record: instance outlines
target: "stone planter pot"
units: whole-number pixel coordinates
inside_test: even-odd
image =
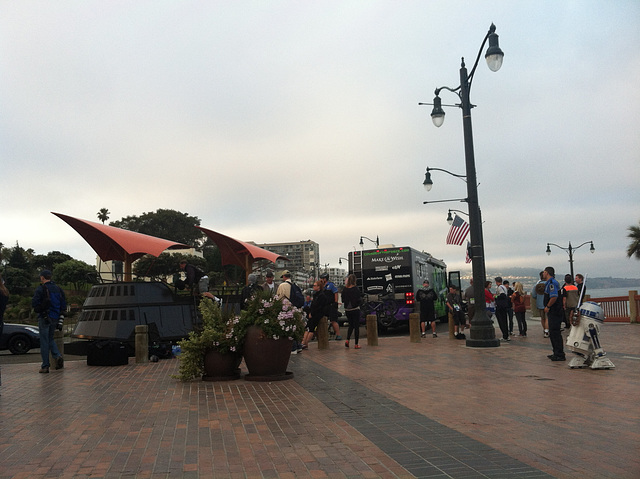
[[[204,365],[205,373],[202,377],[203,381],[222,381],[235,380],[240,378],[241,372],[239,367],[242,360],[242,354],[233,352],[223,353],[213,350],[206,352],[204,360]]]
[[[293,373],[286,371],[291,354],[292,340],[282,338],[277,340],[264,337],[261,327],[255,326],[250,326],[247,330],[243,355],[249,374],[245,376],[245,380],[256,381],[274,381],[285,380],[293,378]]]

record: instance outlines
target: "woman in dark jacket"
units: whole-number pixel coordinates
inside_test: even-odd
[[[345,286],[342,291],[341,296],[348,322],[348,328],[347,339],[345,342],[345,347],[349,348],[349,342],[352,333],[354,333],[355,349],[360,349],[359,342],[360,316],[361,294],[356,285],[356,277],[354,274],[350,274],[347,278]]]

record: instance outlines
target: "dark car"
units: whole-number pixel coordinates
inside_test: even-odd
[[[0,350],[8,350],[13,354],[25,354],[31,349],[40,347],[39,331],[37,326],[30,325],[5,323],[3,327],[2,334],[0,338]]]

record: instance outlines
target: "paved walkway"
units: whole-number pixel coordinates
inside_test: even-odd
[[[0,478],[278,478],[403,478],[420,477],[461,478],[640,478],[640,408],[640,325],[605,324],[601,341],[617,369],[608,371],[570,370],[565,363],[550,363],[548,338],[543,340],[539,323],[529,321],[529,338],[518,338],[496,349],[467,349],[463,341],[449,340],[443,330],[439,338],[425,338],[419,343],[410,343],[407,336],[381,337],[377,347],[368,347],[364,338],[361,350],[346,349],[342,342],[332,342],[329,351],[311,350],[291,357],[289,369],[294,372],[294,380],[260,384],[242,380],[217,383],[197,381],[181,383],[170,377],[177,371],[177,359],[146,364],[115,367],[88,367],[83,360],[67,362],[64,370],[38,375],[38,363],[7,364],[4,354],[0,394]]]

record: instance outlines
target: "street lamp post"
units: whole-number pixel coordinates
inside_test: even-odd
[[[558,245],[553,243],[547,243],[547,247],[546,251],[547,255],[551,254],[550,246],[552,245],[567,252],[569,256],[570,270],[571,278],[575,278],[574,274],[573,261],[573,252],[586,244],[590,244],[590,251],[592,254],[596,251],[592,241],[586,241],[578,246],[573,248],[570,241],[567,248]]]
[[[379,246],[379,237],[377,236],[375,241],[365,236],[361,236],[360,239],[359,246],[360,244],[361,248],[364,248],[364,243],[363,239],[368,239],[366,240],[370,241],[376,245],[376,248],[380,247]]]
[[[435,126],[440,127],[444,120],[444,112],[439,94],[443,90],[448,90],[456,94],[460,100],[460,104],[454,106],[462,108],[467,190],[467,201],[469,209],[469,219],[474,293],[475,313],[471,322],[470,337],[466,339],[466,346],[471,347],[497,347],[501,344],[495,336],[495,330],[492,322],[487,315],[486,310],[484,292],[484,285],[486,278],[484,251],[482,240],[482,224],[478,198],[471,116],[470,90],[474,74],[486,42],[490,41],[485,56],[489,68],[493,71],[498,71],[502,64],[503,54],[498,45],[498,36],[495,32],[495,25],[492,24],[483,41],[470,74],[469,74],[462,58],[460,72],[460,85],[456,88],[442,87],[436,89],[431,116]]]

